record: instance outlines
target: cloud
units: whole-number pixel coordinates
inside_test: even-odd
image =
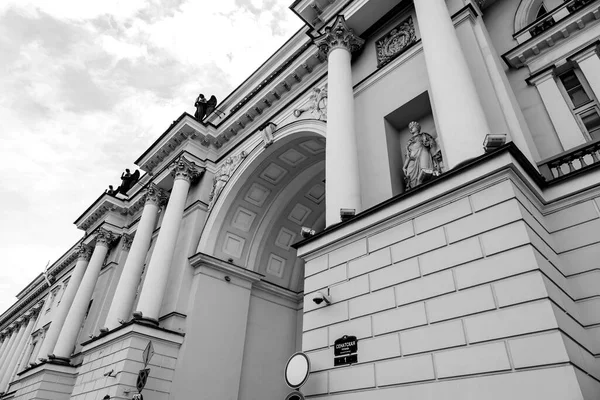
[[[84,234],[71,224],[110,184],[118,184],[121,172],[126,168],[133,168],[132,162],[184,111],[192,112],[194,100],[199,92],[224,98],[292,35],[300,27],[301,21],[287,9],[287,3],[274,0],[226,0],[212,1],[160,0],[106,0],[94,2],[74,2],[70,0],[6,0],[0,3],[0,88],[0,133],[2,140],[0,160],[0,197],[3,201],[0,217],[7,229],[0,231],[2,267],[0,271],[0,312],[14,301],[14,295],[41,272],[48,259],[56,260]]]

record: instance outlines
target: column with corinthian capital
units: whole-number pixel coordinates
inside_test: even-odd
[[[1,333],[2,338],[2,342],[0,345],[0,358],[1,360],[2,356],[4,353],[9,341],[11,332],[7,330],[6,330]]]
[[[91,256],[92,249],[84,245],[80,245],[77,250],[78,256],[77,262],[73,271],[70,277],[69,282],[62,297],[57,309],[52,316],[52,321],[44,338],[39,351],[39,359],[43,361],[47,359],[48,355],[52,353],[72,304],[87,267]]]
[[[8,328],[9,333],[6,339],[6,344],[3,352],[0,358],[0,376],[1,376],[3,368],[6,362],[11,351],[14,347],[19,331],[20,325],[20,321],[18,322],[13,322]]]
[[[77,339],[81,325],[85,317],[86,311],[97,281],[102,266],[110,245],[115,239],[114,233],[101,228],[96,235],[95,242],[95,246],[88,266],[78,288],[53,351],[54,358],[68,363]]]
[[[483,154],[483,143],[485,136],[491,132],[472,77],[446,4],[446,0],[413,0],[421,38],[430,87],[430,94],[435,112],[438,133],[441,138],[445,152],[445,163],[449,169],[466,160]]]
[[[159,233],[153,253],[147,268],[148,268],[140,295],[136,312],[134,316],[148,321],[157,324],[161,305],[168,281],[170,268],[188,193],[192,181],[196,179],[204,170],[200,170],[195,164],[182,157],[176,163],[173,171],[174,175],[174,183],[160,228]]]
[[[29,324],[28,325],[29,316],[24,316],[19,318],[18,323],[19,325],[18,330],[16,329],[14,334],[15,338],[9,350],[0,367],[0,384],[4,382],[6,377],[9,373],[9,367],[14,366],[13,361],[17,358],[16,353],[19,346],[24,336]],[[0,386],[0,393],[4,392],[6,388],[5,386]]]
[[[144,263],[149,247],[158,216],[158,212],[160,208],[166,201],[166,195],[162,189],[158,188],[155,184],[151,184],[148,188],[145,197],[145,205],[126,261],[117,286],[106,321],[105,327],[110,330],[118,327],[121,321],[127,321],[130,319],[136,292],[143,269]]]
[[[353,209],[358,213],[362,210],[360,187],[357,143],[354,119],[354,100],[351,70],[351,53],[359,49],[364,44],[364,40],[357,36],[346,24],[344,17],[339,15],[331,27],[326,28],[325,33],[314,41],[320,49],[328,55],[328,106],[326,156],[326,222],[327,226],[340,222],[340,208]]]
[[[24,327],[23,333],[19,340],[18,344],[15,346],[15,350],[11,359],[6,361],[2,368],[4,369],[0,373],[0,392],[6,391],[8,385],[14,374],[18,364],[22,357],[27,344],[31,336],[31,334],[36,322],[39,309],[28,311],[25,316],[26,320],[23,325]]]

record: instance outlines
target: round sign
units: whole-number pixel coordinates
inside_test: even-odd
[[[290,393],[286,396],[285,400],[305,400],[304,396],[299,392],[297,391],[293,391],[295,392]]]
[[[305,383],[308,378],[310,371],[310,361],[306,354],[302,352],[298,352],[291,356],[287,363],[285,370],[285,376],[286,384],[291,388],[299,388]]]

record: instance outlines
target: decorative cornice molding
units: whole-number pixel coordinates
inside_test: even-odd
[[[144,196],[144,202],[156,205],[160,207],[165,204],[168,197],[164,190],[160,188],[155,184],[151,183],[148,187]]]
[[[339,48],[343,48],[352,53],[359,50],[364,44],[365,40],[356,35],[352,29],[347,26],[344,16],[338,15],[331,27],[326,27],[324,34],[315,39],[315,43],[324,54],[329,54],[334,49]]]
[[[174,164],[172,173],[174,176],[175,180],[181,179],[192,182],[205,172],[205,168],[200,168],[194,163],[188,160],[182,156]]]

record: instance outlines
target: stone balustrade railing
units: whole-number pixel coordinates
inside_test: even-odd
[[[547,159],[537,163],[541,173],[549,182],[554,180],[571,174],[575,172],[594,168],[600,166],[600,140],[589,142]]]

